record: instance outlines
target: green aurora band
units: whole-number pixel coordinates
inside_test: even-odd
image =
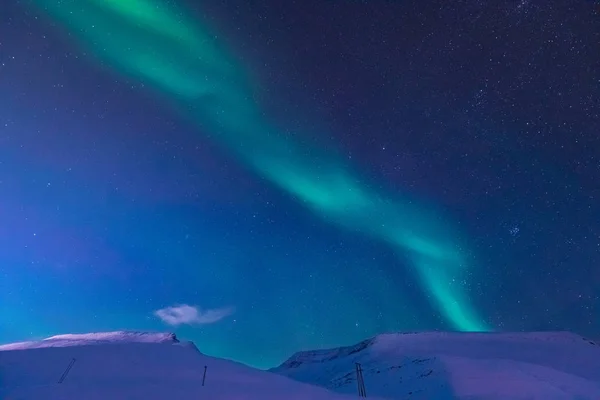
[[[393,247],[399,256],[411,262],[416,275],[426,290],[431,300],[454,329],[466,331],[485,331],[489,328],[470,305],[464,289],[459,282],[464,281],[468,269],[466,258],[454,232],[446,226],[434,212],[419,209],[408,199],[396,199],[371,189],[342,158],[319,146],[302,145],[295,139],[278,131],[268,122],[256,101],[250,80],[232,57],[220,47],[214,36],[182,9],[158,0],[32,0],[42,10],[62,22],[87,50],[120,73],[152,87],[176,106],[179,111],[192,118],[202,132],[210,132],[211,138],[218,141],[261,175],[296,198],[328,222],[378,239]]]

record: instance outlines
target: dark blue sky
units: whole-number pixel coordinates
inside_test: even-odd
[[[0,343],[61,333],[121,329],[172,330],[195,341],[203,352],[268,367],[300,349],[347,344],[382,331],[455,329],[401,253],[370,236],[329,223],[230,152],[139,80],[120,75],[110,64],[92,57],[70,29],[27,2],[8,0],[0,4]],[[472,1],[211,1],[187,3],[189,17],[203,22],[249,74],[265,115],[285,132],[298,132],[322,151],[340,154],[367,180],[370,190],[401,194],[417,210],[432,210],[463,236],[460,249],[471,266],[459,283],[468,303],[493,330],[567,330],[600,337],[600,14],[591,1]],[[185,323],[169,327],[154,312],[185,304],[196,308]]]

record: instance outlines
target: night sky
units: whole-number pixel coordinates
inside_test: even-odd
[[[270,368],[297,350],[350,344],[380,332],[427,330],[567,330],[600,338],[600,6],[593,1],[301,0],[224,1],[108,0],[0,0],[0,343],[67,333],[125,329],[171,331],[196,342],[202,352]]]

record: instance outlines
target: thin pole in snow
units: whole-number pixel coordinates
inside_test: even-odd
[[[77,359],[73,358],[68,365],[66,369],[60,378],[58,382],[59,384],[63,383],[63,382],[73,366]]]
[[[206,385],[205,384],[206,374],[207,370],[207,366],[205,366],[204,369],[203,377],[202,382],[202,386]]]

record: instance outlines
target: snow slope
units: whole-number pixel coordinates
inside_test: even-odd
[[[0,346],[0,399],[23,400],[107,400],[164,400],[210,399],[215,400],[267,400],[282,399],[347,400],[351,397],[330,392],[322,388],[297,382],[285,377],[258,370],[230,361],[214,358],[201,354],[192,343],[181,343],[173,334],[154,334],[130,332],[111,332],[94,334],[57,336],[37,342],[27,342]],[[63,383],[57,383],[73,359],[74,363]],[[202,377],[207,365],[206,384],[202,387]]]
[[[361,363],[367,395],[395,399],[526,399],[552,400],[557,399],[600,399],[600,346],[577,335],[565,332],[531,333],[452,333],[432,332],[426,333],[380,335],[352,346],[334,349],[303,352],[297,353],[280,366],[270,371],[301,381],[314,384],[342,393],[357,393],[355,363]]]

